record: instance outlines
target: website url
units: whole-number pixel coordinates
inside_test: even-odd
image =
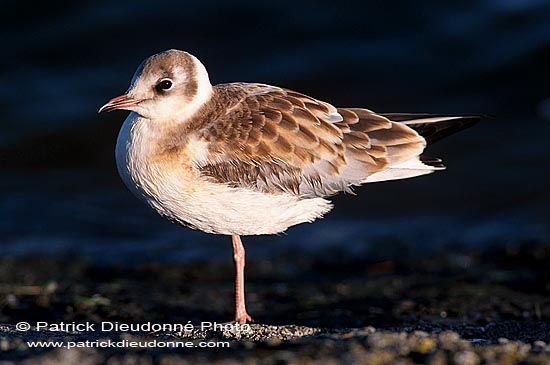
[[[160,341],[156,340],[148,341],[141,341],[121,340],[117,341],[107,340],[99,340],[93,341],[88,340],[84,341],[27,341],[28,348],[64,348],[68,349],[77,348],[230,348],[230,343],[226,341],[203,341],[199,342],[185,341]]]

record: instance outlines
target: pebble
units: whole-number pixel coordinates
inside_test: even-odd
[[[480,359],[478,355],[474,352],[470,351],[459,351],[454,355],[453,360],[456,365],[477,365],[480,363]]]

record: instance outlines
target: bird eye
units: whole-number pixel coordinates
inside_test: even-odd
[[[157,91],[166,91],[171,89],[173,85],[173,81],[171,79],[165,78],[160,80],[156,87]]]

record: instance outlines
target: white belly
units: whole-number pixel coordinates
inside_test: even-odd
[[[191,162],[184,159],[169,161],[156,159],[154,153],[156,140],[154,131],[149,127],[152,121],[141,118],[136,113],[131,113],[122,127],[117,140],[116,152],[117,168],[122,179],[130,190],[163,216],[176,223],[209,233],[251,235],[279,233],[294,225],[305,222],[311,222],[329,211],[333,206],[323,198],[301,199],[289,194],[266,194],[245,189],[232,188],[225,185],[209,182],[199,176],[197,172],[191,169]]]

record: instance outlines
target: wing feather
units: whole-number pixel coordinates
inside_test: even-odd
[[[415,130],[426,139],[427,142],[431,144],[440,140],[450,135],[471,127],[478,123],[484,116],[480,115],[450,116],[426,114],[387,113],[382,115],[390,119],[404,124]]]
[[[425,139],[412,128],[366,109],[352,108],[336,108],[329,104],[290,90],[259,84],[226,84],[216,86],[215,90],[224,101],[223,112],[194,130],[194,138],[207,144],[207,157],[193,162],[203,176],[212,181],[235,187],[270,193],[288,193],[304,197],[330,196],[340,191],[350,191],[351,186],[367,182],[369,176],[389,169],[395,165],[420,156],[426,144]]]

